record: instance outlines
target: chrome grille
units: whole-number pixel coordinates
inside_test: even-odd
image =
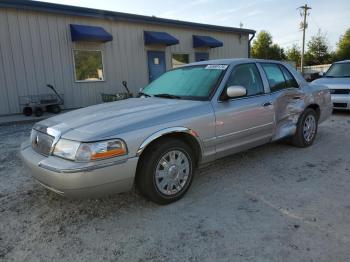
[[[53,145],[54,139],[55,138],[49,135],[33,129],[31,135],[31,142],[32,148],[38,153],[47,156],[50,154],[52,145]]]
[[[347,108],[347,103],[333,103],[333,107],[340,108]]]
[[[350,89],[332,89],[330,90],[331,94],[350,94]]]

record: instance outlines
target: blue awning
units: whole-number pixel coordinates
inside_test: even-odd
[[[80,41],[101,42],[113,41],[113,36],[107,32],[101,27],[97,26],[92,26],[82,25],[70,24],[71,35],[72,41]]]
[[[165,32],[158,32],[148,31],[144,31],[144,37],[145,45],[160,44],[170,46],[170,45],[174,45],[179,43],[179,40],[174,37],[171,35]]]
[[[194,48],[201,47],[207,47],[211,48],[222,47],[224,43],[210,36],[205,36],[193,35],[193,46]]]

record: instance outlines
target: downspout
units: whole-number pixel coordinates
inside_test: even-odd
[[[255,31],[249,39],[248,42],[248,58],[252,57],[251,56],[251,42],[255,36]]]

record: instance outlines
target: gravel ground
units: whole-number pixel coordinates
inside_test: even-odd
[[[19,144],[28,137],[31,125],[24,125],[0,127],[0,260],[9,261],[213,261],[350,261],[350,115],[345,113],[337,113],[319,127],[319,133],[314,145],[306,149],[300,149],[281,143],[267,145],[222,159],[198,171],[192,187],[182,200],[168,206],[159,206],[145,200],[134,192],[127,193],[96,200],[71,200],[55,195],[34,182],[27,175],[28,171],[23,166],[18,156]]]

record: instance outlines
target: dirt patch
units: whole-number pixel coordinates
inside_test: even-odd
[[[349,125],[350,114],[334,114],[331,119],[319,127],[318,137],[312,147],[304,149],[295,148],[283,143],[270,144],[222,159],[198,171],[193,184],[185,198],[169,206],[159,206],[145,200],[134,192],[117,195],[95,200],[72,200],[61,197],[44,189],[29,177],[18,156],[19,145],[29,136],[31,125],[6,126],[0,127],[0,259],[4,261],[174,261],[347,261],[350,256],[350,211],[349,206],[350,192]]]

